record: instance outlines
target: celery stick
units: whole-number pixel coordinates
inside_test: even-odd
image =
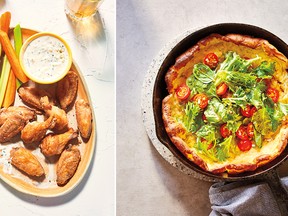
[[[8,82],[9,75],[11,67],[7,57],[5,54],[3,61],[3,64],[1,73],[0,84],[0,105],[1,107],[5,96],[6,89]]]
[[[16,25],[13,32],[14,34],[14,46],[17,57],[19,58],[19,54],[22,46],[23,44],[22,37],[22,33],[21,28],[19,23],[18,25]],[[17,79],[16,84],[16,88],[18,89],[21,85],[22,84],[21,81]]]
[[[15,51],[18,58],[19,58],[20,49],[21,49],[23,43],[22,40],[22,34],[20,24],[19,24],[15,26],[14,31],[14,41]]]

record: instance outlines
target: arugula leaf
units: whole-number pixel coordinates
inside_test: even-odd
[[[202,63],[197,63],[199,64],[194,65],[193,72],[194,77],[203,83],[207,84],[210,83],[214,80],[215,72],[211,70],[208,66]]]
[[[209,103],[204,113],[208,122],[212,124],[219,124],[223,123],[223,117],[227,111],[224,105],[218,99],[214,98],[212,98],[209,102]]]
[[[258,110],[257,111],[252,117],[252,121],[255,128],[260,134],[265,135],[269,134],[272,130],[273,132],[272,124],[269,113],[265,107]]]
[[[205,92],[208,87],[208,84],[205,84],[194,77],[193,73],[186,81],[186,85],[190,88],[191,92],[192,95],[196,95],[194,94]]]
[[[253,74],[254,73],[260,78],[268,79],[266,78],[272,78],[272,76],[275,70],[275,62],[271,62],[263,61],[258,67],[253,70]]]
[[[257,56],[255,58],[246,60],[242,58],[235,52],[230,51],[226,53],[225,60],[221,63],[220,68],[220,70],[235,71],[243,72],[247,72],[248,70],[248,69],[253,62],[261,58]]]
[[[231,157],[231,153],[233,154],[237,154],[237,151],[235,138],[234,136],[230,136],[226,138],[225,137],[224,141],[218,144],[217,145],[216,149],[217,151],[216,156],[219,161],[224,161],[229,158]]]
[[[222,100],[224,104],[234,104],[240,106],[241,108],[245,108],[248,103],[247,93],[246,93],[242,87],[238,87],[237,89],[232,96],[233,97],[223,98]]]
[[[254,141],[256,146],[260,148],[262,147],[262,137],[260,133],[256,130],[254,130]]]
[[[217,128],[211,125],[206,124],[202,126],[196,133],[197,136],[201,138],[203,138],[208,142],[215,142],[217,138],[217,137],[221,136],[220,135],[218,131],[220,130],[215,129]]]
[[[199,128],[203,123],[201,112],[201,110],[199,106],[194,103],[189,101],[190,102],[187,102],[185,109],[185,113],[184,120],[183,122],[188,131],[193,132],[197,131]]]
[[[194,147],[201,153],[213,161],[217,162],[218,160],[216,156],[216,151],[215,147],[213,147],[209,149],[208,148],[208,142],[206,141],[201,140],[201,138],[199,137],[197,137],[195,146]]]
[[[252,88],[248,96],[249,102],[253,105],[258,109],[259,109],[264,106],[263,99],[263,90],[260,89],[261,85],[256,85],[256,87]]]

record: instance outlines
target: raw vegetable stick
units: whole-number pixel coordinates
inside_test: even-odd
[[[14,28],[13,32],[14,34],[14,46],[16,54],[19,60],[19,56],[22,45],[23,45],[22,32],[20,25],[21,24],[17,24]],[[18,79],[16,79],[16,88],[18,89],[21,85],[22,84],[20,80]]]
[[[1,30],[7,33],[7,35],[10,27],[11,15],[11,13],[7,11],[8,12],[3,13],[1,16]]]
[[[12,70],[10,70],[10,72],[7,85],[5,94],[4,99],[2,106],[3,107],[7,108],[8,107],[14,103],[16,92],[16,78]]]
[[[7,11],[8,12],[6,12],[1,15],[0,22],[0,29],[7,33],[7,35],[10,27],[11,15],[11,13]],[[2,53],[2,48],[0,45],[0,53]]]
[[[3,64],[1,73],[0,84],[0,105],[1,107],[4,99],[4,98],[7,85],[9,77],[9,73],[11,68],[10,64],[6,55],[5,55],[3,60]]]
[[[14,103],[16,92],[17,86],[18,88],[21,84],[22,83],[18,80],[16,80],[16,78],[12,70],[10,70],[10,73],[7,86],[6,89],[6,91],[4,99],[2,106],[6,108],[7,107],[8,107]],[[20,48],[21,50],[22,44],[22,34],[21,29],[19,24],[17,25],[16,25],[13,32],[14,34],[14,45],[16,54],[19,59]]]
[[[23,83],[27,82],[28,80],[27,76],[24,73],[22,69],[16,54],[11,44],[8,36],[4,31],[0,30],[0,41],[3,49],[11,65],[13,71],[16,77]]]

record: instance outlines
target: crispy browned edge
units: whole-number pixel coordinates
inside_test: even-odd
[[[204,45],[214,38],[217,38],[227,42],[232,42],[238,45],[242,45],[254,49],[261,46],[265,52],[269,55],[274,56],[286,62],[286,57],[281,53],[272,45],[266,40],[258,38],[254,38],[250,36],[237,34],[228,34],[224,36],[217,34],[211,34],[211,35],[199,41],[199,42],[177,58],[175,64],[171,67],[169,69],[165,77],[165,80],[169,94],[169,95],[164,98],[162,102],[162,115],[166,131],[169,137],[172,142],[182,154],[184,154],[186,158],[193,162],[203,169],[210,172],[216,173],[220,173],[227,172],[231,174],[241,173],[247,171],[253,171],[259,167],[273,160],[280,155],[285,148],[287,144],[288,132],[284,133],[283,137],[281,139],[282,144],[277,155],[264,155],[257,158],[255,164],[244,164],[240,165],[232,164],[227,165],[215,170],[209,170],[205,161],[201,158],[180,138],[178,136],[179,133],[186,133],[186,129],[180,123],[176,123],[171,114],[171,110],[169,104],[166,103],[172,96],[173,91],[173,86],[172,84],[173,80],[177,78],[178,70],[186,65],[200,49],[200,45]]]

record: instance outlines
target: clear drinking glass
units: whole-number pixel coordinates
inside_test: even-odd
[[[93,16],[97,11],[103,0],[65,0],[65,13],[70,17],[75,20],[81,20],[89,18]]]

